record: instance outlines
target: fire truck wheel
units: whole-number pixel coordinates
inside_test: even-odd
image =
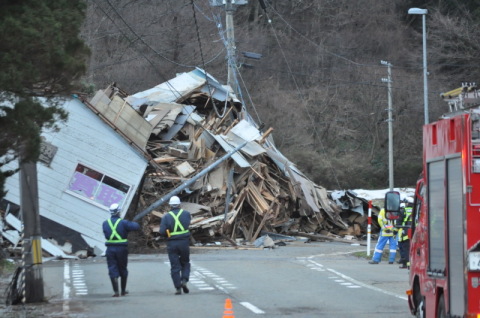
[[[416,311],[416,318],[425,318],[425,299],[424,297],[420,295],[421,298],[420,299],[418,302],[418,305]]]
[[[441,295],[438,303],[437,310],[437,318],[446,318],[447,316],[446,317],[445,305],[445,301],[443,295]]]
[[[413,291],[413,299],[416,310],[415,313],[415,317],[418,318],[424,318],[426,317],[425,312],[425,297],[421,294],[420,289],[419,282],[416,280],[414,284]]]

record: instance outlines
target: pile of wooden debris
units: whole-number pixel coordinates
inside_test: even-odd
[[[282,155],[275,147],[271,128],[263,130],[255,123],[227,86],[220,85],[214,78],[199,68],[189,73],[183,73],[171,80],[146,91],[129,96],[113,86],[101,91],[101,95],[120,105],[131,107],[150,124],[151,129],[145,149],[150,157],[150,168],[146,171],[142,189],[129,211],[129,217],[137,215],[162,197],[181,186],[185,181],[197,175],[226,153],[246,142],[246,146],[184,189],[179,195],[183,203],[182,208],[192,213],[191,233],[194,240],[203,243],[226,240],[234,244],[254,241],[265,233],[322,235],[324,237],[357,239],[366,234],[368,203],[348,190],[334,199],[326,189],[315,184],[300,172],[295,165]],[[142,219],[144,233],[150,243],[155,242],[161,218],[168,210],[168,206],[160,206]],[[90,101],[95,107],[98,100],[98,96]]]

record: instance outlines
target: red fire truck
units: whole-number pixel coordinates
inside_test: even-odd
[[[480,318],[480,96],[474,85],[464,85],[460,88],[444,94],[443,98],[449,103],[450,111],[437,121],[423,126],[423,172],[417,183],[412,217],[413,223],[409,233],[411,238],[408,301],[411,313],[419,317],[435,318],[442,317]]]

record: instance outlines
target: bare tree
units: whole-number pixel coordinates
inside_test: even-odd
[[[401,185],[412,185],[421,169],[423,108],[421,30],[419,20],[407,15],[406,10],[412,3],[406,0],[385,1],[377,0],[356,1],[344,0],[278,0],[266,2],[265,12],[256,0],[238,7],[234,15],[237,57],[243,102],[256,121],[275,128],[274,137],[280,150],[314,180],[327,187],[379,187],[388,185],[387,174],[387,88],[379,79],[386,76],[386,68],[380,65],[380,59],[393,63],[393,94],[395,180]],[[203,68],[222,82],[226,82],[225,17],[224,7],[211,7],[208,1],[172,0],[161,1],[90,0],[83,35],[93,52],[86,81],[100,88],[113,81],[129,93],[147,89],[195,67]],[[462,65],[471,65],[479,53],[475,20],[467,15],[457,18],[432,11],[429,15],[429,57],[431,117],[436,118],[447,108],[439,98],[439,91],[453,88],[462,81],[475,81],[478,72]],[[242,52],[256,52],[262,54],[260,61],[243,58]],[[442,5],[432,1],[431,6]]]

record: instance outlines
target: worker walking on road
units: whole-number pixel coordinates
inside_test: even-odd
[[[179,198],[176,196],[170,197],[169,204],[172,210],[165,214],[162,218],[160,226],[160,235],[167,237],[167,250],[171,268],[171,277],[176,290],[175,294],[179,296],[182,292],[182,288],[184,293],[190,293],[186,283],[189,281],[190,271],[190,251],[189,247],[190,235],[189,228],[191,220],[191,216],[189,212],[180,208],[181,203]]]
[[[384,248],[387,242],[389,243],[389,264],[393,264],[396,256],[397,242],[396,240],[397,230],[394,225],[394,220],[387,219],[385,213],[385,209],[381,209],[378,216],[378,223],[381,228],[380,236],[376,245],[373,257],[369,264],[379,264],[381,260]]]
[[[119,205],[115,203],[110,206],[111,217],[107,220],[103,222],[103,230],[106,240],[106,247],[107,245],[106,255],[108,270],[114,292],[113,297],[119,297],[118,278],[121,277],[121,295],[124,296],[129,293],[126,290],[128,271],[127,267],[128,263],[128,242],[127,237],[129,232],[141,229],[138,223],[120,219],[120,209]]]
[[[410,226],[412,222],[412,211],[413,209],[411,203],[407,203],[404,207],[404,213],[403,213],[400,225],[403,226],[399,229],[398,236],[398,243],[400,254],[400,259],[398,263],[401,264],[400,268],[408,268],[410,263],[409,262],[409,258],[410,240],[408,234],[408,228],[405,228]]]

